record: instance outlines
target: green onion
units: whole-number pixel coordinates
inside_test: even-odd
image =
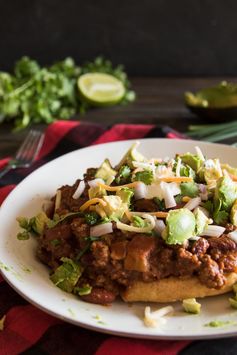
[[[221,141],[225,139],[234,138],[232,137],[237,137],[237,121],[232,121],[232,122],[220,124],[197,125],[191,125],[189,126],[189,130],[187,133],[188,136],[192,137],[206,141],[213,142]]]

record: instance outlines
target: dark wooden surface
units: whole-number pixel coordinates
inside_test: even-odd
[[[193,124],[204,123],[201,119],[191,114],[184,104],[183,95],[185,91],[193,91],[216,84],[224,78],[134,78],[132,81],[133,87],[137,94],[137,100],[132,104],[125,106],[117,106],[109,108],[101,108],[91,110],[85,114],[78,116],[78,120],[86,120],[94,122],[112,124],[121,122],[126,123],[152,123],[168,125],[182,132],[187,130],[188,125]],[[4,123],[0,127],[0,158],[11,155],[14,153],[27,133],[28,130],[15,133],[12,132],[12,126]],[[47,126],[38,126],[43,130]],[[231,81],[236,81],[236,78],[231,78]]]

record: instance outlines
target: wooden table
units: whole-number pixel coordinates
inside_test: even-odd
[[[93,109],[83,115],[78,116],[78,119],[101,123],[119,123],[123,122],[132,123],[147,123],[166,124],[184,133],[189,124],[193,124],[204,123],[201,119],[191,114],[184,104],[183,95],[185,91],[193,91],[219,83],[224,78],[135,78],[131,80],[133,87],[137,94],[137,100],[132,104],[125,106],[117,106],[109,108],[99,108]],[[2,124],[0,127],[0,158],[13,154],[24,138],[28,130],[15,133],[12,132],[12,126],[9,124]],[[43,129],[46,127],[42,125],[39,128]],[[235,77],[229,80],[234,81]]]

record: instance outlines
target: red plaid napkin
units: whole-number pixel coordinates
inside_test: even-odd
[[[173,355],[177,354],[191,342],[185,341],[160,341],[133,339],[112,336],[98,333],[80,328],[63,322],[45,313],[31,305],[21,297],[4,281],[0,274],[0,318],[6,315],[4,330],[0,332],[0,355],[7,355],[23,353],[28,354],[77,354],[120,355],[131,353],[151,355],[160,354]],[[0,204],[11,190],[27,175],[36,168],[49,161],[67,152],[90,145],[127,139],[137,139],[147,137],[167,137],[172,138],[183,137],[178,133],[169,128],[152,125],[129,125],[121,124],[110,126],[105,126],[88,123],[69,121],[59,121],[47,127],[45,140],[37,161],[28,169],[18,169],[7,174],[0,182]],[[0,163],[1,168],[7,163],[8,159],[3,159]]]

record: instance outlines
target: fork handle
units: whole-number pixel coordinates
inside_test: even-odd
[[[13,168],[12,165],[8,164],[4,169],[0,171],[0,178],[1,178],[6,174]]]

